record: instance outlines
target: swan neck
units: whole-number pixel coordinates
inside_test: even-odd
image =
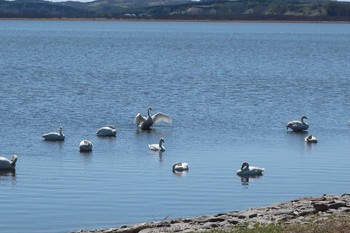
[[[15,166],[17,161],[17,157],[18,156],[14,155],[11,160],[11,166]]]
[[[305,124],[304,119],[305,121],[305,117],[302,117],[301,119],[301,123],[304,124]]]

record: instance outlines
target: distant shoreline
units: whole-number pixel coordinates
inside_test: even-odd
[[[15,20],[22,21],[20,20],[26,21],[24,20],[33,21],[117,21],[124,22],[122,21],[129,22],[202,22],[225,23],[299,23],[320,24],[350,24],[350,21],[328,21],[306,20],[251,20],[184,20],[168,19],[170,20],[164,19],[126,19],[124,18],[120,19],[112,18],[114,19],[104,18],[0,18],[1,21],[8,21]]]

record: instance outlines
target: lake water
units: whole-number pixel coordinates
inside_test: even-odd
[[[69,21],[10,21],[0,21],[0,123],[0,155],[7,157],[17,153],[18,159],[15,173],[2,173],[0,177],[0,219],[1,231],[9,233],[67,232],[82,229],[94,229],[150,221],[217,213],[267,205],[300,197],[328,193],[339,194],[349,192],[350,174],[350,24],[256,23]],[[153,113],[160,111],[172,116],[173,124],[159,124],[150,132],[139,132],[132,121],[137,113],[145,114],[149,106],[153,107]],[[319,144],[307,145],[303,141],[307,133],[291,133],[284,128],[288,121],[298,119],[306,114],[310,127],[308,131],[318,138]],[[262,177],[243,182],[235,173],[243,161],[267,169]],[[67,139],[62,143],[44,141],[41,134],[57,130],[61,124]],[[117,138],[99,138],[94,135],[98,128],[111,124],[117,127]],[[172,164],[178,161],[188,162],[191,170],[181,175],[174,175],[171,170]],[[164,137],[166,152],[159,154],[148,150],[148,144],[158,142],[160,137]],[[82,139],[90,139],[94,145],[92,153],[80,153],[78,147]]]

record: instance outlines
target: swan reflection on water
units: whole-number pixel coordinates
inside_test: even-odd
[[[173,171],[173,174],[177,176],[186,176],[188,174],[188,170],[183,170],[185,171]]]
[[[236,175],[239,176],[241,178],[241,182],[243,186],[245,186],[249,185],[249,182],[251,178],[254,179],[258,179],[262,177],[264,175]]]
[[[15,177],[16,175],[16,171],[14,170],[8,170],[6,171],[0,171],[0,177]]]

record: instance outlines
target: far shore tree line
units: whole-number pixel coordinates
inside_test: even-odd
[[[128,19],[181,20],[270,20],[303,21],[350,21],[350,2],[342,2],[323,0],[319,1],[307,0],[303,1],[289,0],[265,0],[211,1],[206,0],[198,2],[194,2],[189,0],[142,0],[145,7],[139,7],[138,0],[128,0],[126,5],[126,0],[99,0],[87,3],[74,1],[62,2],[53,2],[38,0],[18,0],[12,1],[0,0],[0,18],[63,18],[116,19]]]

